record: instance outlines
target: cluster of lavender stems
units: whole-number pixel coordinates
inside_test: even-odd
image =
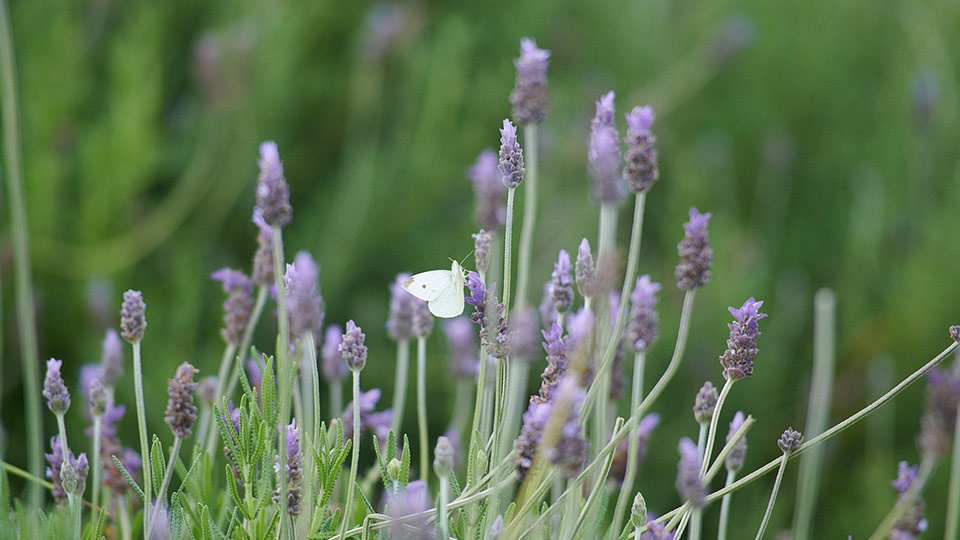
[[[457,530],[465,537],[523,538],[548,527],[564,538],[581,537],[597,519],[612,479],[620,484],[605,537],[620,538],[701,536],[704,507],[722,498],[718,537],[726,538],[733,492],[777,468],[778,472],[756,538],[766,532],[787,464],[862,419],[928,373],[928,408],[922,420],[920,464],[901,464],[896,482],[897,502],[873,535],[913,534],[926,528],[921,491],[938,460],[947,456],[952,433],[954,470],[959,472],[960,368],[944,372],[935,368],[959,346],[960,327],[951,327],[952,345],[864,409],[828,429],[825,409],[813,411],[804,435],[789,427],[777,442],[782,455],[738,480],[746,452],[746,434],[756,421],[738,410],[722,445],[714,454],[723,407],[736,382],[753,375],[763,303],[751,297],[729,311],[734,320],[716,372],[725,380],[719,390],[707,380],[693,401],[699,437],[680,441],[677,482],[678,507],[651,520],[643,494],[634,486],[647,438],[658,420],[649,412],[679,369],[689,334],[696,291],[708,283],[713,255],[708,238],[709,215],[691,207],[678,250],[677,287],[684,292],[678,331],[668,366],[645,392],[646,355],[659,336],[656,293],[662,288],[647,275],[637,278],[646,196],[659,177],[651,107],[636,107],[626,115],[625,153],[616,128],[613,91],[598,99],[586,153],[592,194],[598,207],[597,259],[583,238],[574,268],[583,306],[574,311],[572,267],[566,251],[560,252],[541,311],[548,362],[539,394],[525,395],[531,359],[538,354],[530,285],[538,190],[538,126],[547,116],[546,71],[550,54],[525,38],[517,62],[517,84],[510,98],[514,120],[523,126],[523,147],[513,121],[503,120],[495,179],[503,189],[479,186],[489,174],[478,164],[470,175],[484,197],[483,229],[475,235],[476,271],[466,275],[472,324],[443,326],[460,359],[456,372],[460,393],[450,431],[437,439],[431,468],[426,391],[427,348],[434,321],[425,303],[404,293],[402,273],[392,287],[387,332],[397,345],[393,408],[375,413],[379,390],[361,391],[361,374],[369,357],[364,332],[353,320],[324,332],[318,264],[304,251],[286,265],[282,230],[292,222],[290,195],[276,143],[261,144],[254,219],[260,231],[252,276],[226,269],[213,273],[226,294],[223,336],[227,345],[198,422],[196,368],[184,361],[169,382],[165,421],[174,437],[167,460],[158,436],[147,429],[141,344],[147,327],[143,292],[130,290],[123,295],[119,334],[131,344],[142,486],[136,482],[136,464],[111,454],[116,469],[141,496],[143,538],[166,537],[183,519],[186,481],[196,465],[223,449],[234,514],[229,520],[248,536],[267,534],[285,539],[317,534],[344,540],[386,529],[391,537],[448,538]],[[64,417],[71,403],[58,360],[50,359],[42,391],[60,432],[51,442],[48,475],[54,496],[68,501],[72,537],[81,538],[83,500],[89,464],[85,452],[75,456],[68,442]],[[93,427],[93,507],[101,501],[100,477],[111,464],[100,462],[105,422],[114,422],[112,386],[118,376],[105,361],[86,390]],[[419,480],[409,481],[410,444],[401,432],[412,339],[417,338],[416,393]],[[275,296],[278,334],[274,356],[255,354],[259,382],[244,373],[253,333],[272,289]],[[634,209],[622,287],[614,283],[619,207],[632,192]],[[628,415],[612,419],[617,356],[634,353]],[[352,399],[345,413],[351,424],[321,422],[321,380],[328,383],[332,416],[342,411],[341,384],[349,373]],[[378,462],[366,477],[359,475],[361,437],[373,431]],[[182,487],[172,489],[183,442],[198,434]],[[497,288],[489,267],[491,243],[503,233],[502,287]],[[524,202],[516,268],[512,259],[515,196],[522,182]],[[366,511],[379,471],[386,499],[383,515]],[[125,539],[133,536],[125,505],[111,500]],[[275,485],[257,476],[255,458],[274,463]],[[823,361],[815,389],[826,393],[833,359]],[[456,497],[452,485],[462,453],[466,478]],[[797,510],[793,530],[809,530],[809,510]],[[710,493],[711,480],[726,468],[725,487]],[[818,342],[820,358],[830,356],[831,335]],[[263,511],[265,484],[277,508]],[[209,503],[198,503],[200,519],[211,520]],[[952,473],[952,492],[960,491],[960,472]],[[231,399],[239,382],[244,388],[237,407]],[[948,536],[960,528],[955,517],[948,522]],[[466,412],[475,381],[473,417]],[[436,487],[436,508],[431,508],[430,483]],[[960,494],[947,503],[958,514]],[[498,197],[506,195],[501,223]],[[349,452],[349,471],[340,472]]]

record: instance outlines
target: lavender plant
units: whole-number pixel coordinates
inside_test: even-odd
[[[724,409],[735,383],[754,374],[763,302],[752,297],[732,308],[726,348],[717,347],[720,366],[706,367],[725,379],[719,391],[708,379],[694,398],[693,418],[668,419],[657,411],[684,361],[697,290],[708,285],[714,256],[707,233],[711,215],[690,207],[674,276],[684,299],[668,364],[646,385],[661,327],[657,294],[676,302],[649,273],[637,278],[646,198],[660,176],[652,106],[634,107],[626,116],[626,136],[621,140],[614,119],[614,92],[606,93],[598,100],[585,155],[591,194],[599,206],[596,258],[586,237],[565,238],[555,260],[535,261],[538,150],[537,129],[546,120],[548,52],[526,38],[521,43],[515,87],[510,96],[515,121],[524,127],[522,149],[514,122],[502,121],[499,160],[484,152],[468,173],[476,191],[479,232],[473,235],[476,270],[465,275],[472,314],[443,322],[457,396],[452,412],[428,396],[429,344],[435,321],[425,303],[402,290],[408,274],[397,272],[383,326],[397,345],[395,364],[381,361],[390,355],[372,346],[355,320],[325,328],[318,259],[305,250],[286,263],[283,229],[294,226],[290,194],[277,144],[265,141],[259,149],[254,216],[258,242],[250,273],[224,268],[211,274],[226,294],[221,335],[227,344],[218,366],[182,363],[169,383],[165,433],[148,424],[144,377],[146,301],[141,290],[126,291],[121,308],[120,335],[131,344],[139,454],[124,447],[116,425],[126,411],[113,390],[123,382],[122,351],[116,332],[107,332],[101,364],[82,369],[81,386],[91,427],[90,463],[65,422],[71,403],[60,360],[50,358],[42,391],[59,429],[51,441],[46,478],[6,462],[0,483],[0,530],[38,530],[80,538],[323,538],[576,538],[600,536],[617,539],[701,537],[710,508],[720,499],[718,538],[726,538],[734,492],[778,468],[757,538],[767,531],[788,461],[842,432],[927,373],[927,408],[920,422],[920,463],[912,468],[902,461],[894,486],[898,498],[874,536],[916,537],[926,529],[922,491],[937,462],[951,455],[953,471],[960,471],[957,448],[958,371],[935,368],[958,347],[960,327],[951,327],[952,344],[863,410],[807,439],[789,428],[778,441],[782,455],[736,480],[745,465],[746,433],[759,421],[737,410],[723,445],[716,444],[718,424],[731,416]],[[673,447],[653,428],[667,422],[699,427],[697,437],[680,437],[675,491],[647,482],[640,470],[653,447]],[[39,525],[29,515],[41,508],[12,503],[6,479],[13,472],[50,491],[55,505]],[[417,340],[417,459],[403,426],[410,343]],[[363,389],[360,375],[370,359],[371,369],[394,371],[393,408],[377,411],[381,389]],[[635,195],[627,258],[620,264],[616,220],[628,193]],[[516,187],[526,185],[516,269],[512,261]],[[625,376],[617,362],[632,366],[629,399],[613,392],[615,377]],[[503,275],[490,268],[491,244],[503,242]],[[539,311],[527,285],[534,276],[546,281]],[[427,417],[450,421],[445,435],[433,438]],[[541,382],[535,394],[528,395],[527,370],[539,367]],[[262,313],[272,313],[275,332],[257,332]],[[719,314],[709,306],[697,323],[718,326]],[[342,408],[342,385],[349,373],[351,403]],[[949,509],[960,505],[960,480],[954,481]],[[714,491],[713,480],[722,468],[728,472],[724,487]],[[536,276],[536,261],[554,265],[552,274]],[[263,310],[272,292],[276,310]],[[648,500],[674,508],[648,509]],[[93,466],[92,490],[86,490],[89,467]],[[84,521],[84,502],[95,511]]]

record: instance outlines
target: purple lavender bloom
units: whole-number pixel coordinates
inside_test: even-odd
[[[344,361],[351,371],[358,372],[364,368],[367,356],[367,347],[364,345],[365,335],[352,319],[346,323],[346,329],[343,335],[339,346],[339,350]]]
[[[960,342],[960,325],[953,325],[949,327],[949,334],[952,339],[957,342]]]
[[[594,319],[593,312],[584,308],[574,313],[567,316],[567,328],[570,339],[568,346],[568,350],[575,350],[578,344],[588,340],[593,327]]]
[[[727,308],[736,320],[728,324],[730,332],[727,342],[727,348],[719,360],[724,369],[723,374],[725,379],[739,379],[753,374],[753,360],[758,351],[756,344],[756,338],[760,335],[757,322],[768,315],[758,311],[764,302],[755,300],[752,296],[738,309],[731,307]]]
[[[286,268],[285,282],[288,314],[290,319],[290,333],[292,338],[300,337],[311,331],[316,338],[320,336],[323,326],[324,313],[323,308],[324,303],[318,287],[319,268],[311,255],[305,251],[299,251],[296,256],[293,264],[288,264]]]
[[[513,359],[530,361],[537,355],[540,349],[539,334],[539,323],[537,310],[532,307],[526,307],[513,310],[509,320],[509,331],[511,335],[511,351]]]
[[[223,291],[228,295],[223,304],[223,327],[220,335],[229,343],[238,346],[242,343],[243,337],[254,303],[252,295],[254,284],[253,280],[247,276],[241,271],[228,268],[223,268],[212,273],[211,278],[222,283]]]
[[[141,341],[147,324],[145,317],[145,305],[141,291],[133,290],[129,290],[124,293],[120,314],[121,316],[121,336],[130,343],[136,343]]]
[[[635,352],[645,352],[658,337],[658,316],[656,310],[657,299],[655,295],[661,288],[660,283],[652,283],[649,275],[643,275],[637,279],[635,288],[630,297],[632,306],[629,318],[624,334],[624,340],[629,349]]]
[[[660,422],[659,414],[651,413],[643,417],[640,421],[637,428],[637,438],[638,442],[637,451],[637,465],[643,463],[647,453],[647,442],[652,432]],[[614,458],[610,472],[609,478],[620,484],[623,482],[625,475],[629,449],[629,438],[625,438],[620,441],[615,451]]]
[[[508,119],[504,119],[501,131],[501,144],[499,154],[499,171],[501,175],[501,180],[504,186],[510,189],[516,188],[523,179],[524,171],[523,152],[517,141],[516,132],[516,128]]]
[[[652,521],[652,517],[647,523],[648,530],[641,535],[639,540],[674,540],[676,533],[667,531],[666,527],[660,523]]]
[[[479,366],[478,350],[473,329],[469,320],[465,317],[458,317],[444,321],[443,328],[450,350],[449,372],[454,378],[471,380],[478,374]]]
[[[742,468],[747,448],[746,436],[742,436],[735,444],[725,459],[725,465],[728,471],[736,472]],[[746,419],[742,411],[737,411],[729,427],[729,431],[725,440],[729,442],[734,434],[740,429]]]
[[[110,386],[114,385],[120,378],[123,374],[123,348],[122,343],[118,334],[113,328],[109,328],[106,333],[102,343],[102,353],[100,365],[102,381],[105,385]]]
[[[81,453],[79,457],[75,457],[72,451],[68,451],[64,455],[64,449],[58,434],[50,439],[51,453],[44,455],[49,465],[45,471],[46,476],[53,484],[52,494],[56,503],[61,504],[67,501],[68,494],[82,495],[85,490],[85,484],[89,466],[85,452]]]
[[[384,441],[389,431],[392,418],[392,410],[388,409],[384,411],[373,412],[381,396],[381,390],[377,387],[366,392],[360,391],[358,402],[360,417],[360,426],[361,434],[365,431],[371,431],[379,440]],[[353,439],[353,402],[349,402],[340,418],[344,429],[344,437]]]
[[[349,370],[343,361],[339,351],[340,344],[342,339],[343,331],[339,325],[334,324],[327,327],[324,337],[324,341],[321,350],[321,373],[325,380],[331,383],[341,381],[349,372]]]
[[[175,377],[169,380],[168,391],[168,404],[164,420],[170,427],[176,437],[182,439],[188,437],[192,432],[192,428],[197,418],[197,408],[193,403],[193,394],[200,385],[192,380],[198,370],[189,363],[185,362],[178,367]]]
[[[490,257],[490,249],[491,237],[490,233],[483,229],[479,229],[478,233],[473,234],[474,246],[475,264],[478,272],[485,272],[488,268]],[[498,185],[501,185],[498,181]]]
[[[255,207],[253,213],[252,220],[258,228],[258,234],[257,238],[258,246],[254,256],[253,263],[252,278],[254,282],[262,287],[268,287],[274,284],[273,246],[272,233],[272,227],[265,221],[262,211],[259,207]]]
[[[927,375],[926,402],[925,412],[922,418],[922,429],[919,438],[919,445],[926,457],[937,458],[948,455],[951,447],[951,442],[956,423],[957,410],[960,405],[960,363],[955,363],[952,369],[947,370],[936,368],[932,369]]]
[[[476,202],[476,215],[477,223],[484,229],[491,231],[497,231],[505,222],[505,214],[504,197],[505,187],[499,169],[499,160],[497,155],[492,149],[485,149],[479,156],[473,166],[468,169],[467,174],[473,184]]]
[[[543,293],[539,307],[540,318],[543,329],[549,329],[553,324],[558,322],[558,314],[555,305],[554,299],[551,292],[553,285],[552,280],[547,280],[544,284],[543,289]]]
[[[596,270],[589,243],[585,237],[579,245],[575,266],[575,277],[577,285],[581,295],[585,298],[591,298],[598,292]]]
[[[550,295],[552,299],[554,308],[557,313],[564,313],[572,307],[574,294],[573,289],[572,267],[569,254],[564,250],[560,249],[551,278],[551,282]]]
[[[63,447],[59,435],[55,435],[50,439],[51,453],[44,453],[45,457],[49,465],[45,470],[45,475],[53,484],[52,494],[56,503],[61,504],[67,500],[67,494],[62,485],[61,478],[61,472],[64,460]]]
[[[889,538],[897,540],[914,540],[920,537],[928,528],[928,523],[924,515],[925,501],[916,493],[912,505],[907,509],[897,522],[890,533]],[[911,466],[905,461],[901,461],[898,465],[898,471],[897,478],[892,483],[893,488],[898,492],[898,503],[904,498],[917,477],[919,469],[918,465]]]
[[[567,358],[568,338],[564,337],[562,327],[554,323],[549,331],[541,331],[545,341],[541,344],[547,354],[546,360],[547,364],[541,376],[542,381],[539,393],[530,399],[541,402],[552,401],[555,390],[566,373],[567,365]]]
[[[388,529],[388,535],[391,540],[434,540],[436,532],[435,528],[430,524],[425,516],[412,519],[408,519],[401,522],[397,519],[424,512],[432,507],[432,502],[425,482],[420,479],[407,483],[405,489],[389,496],[386,504],[385,513],[394,519]]]
[[[704,506],[705,488],[700,473],[701,460],[697,446],[688,438],[684,437],[679,444],[680,459],[676,487],[682,500],[690,503],[695,509]]]
[[[510,95],[513,116],[519,124],[539,124],[546,116],[548,109],[547,76],[546,72],[549,62],[550,54],[548,50],[539,49],[533,39],[523,38],[520,44],[520,56],[514,63],[517,71],[515,86]]]
[[[257,182],[256,193],[256,206],[261,210],[263,218],[268,225],[282,228],[290,223],[292,216],[292,208],[290,204],[290,192],[285,178],[276,143],[271,140],[260,144],[260,153],[258,164],[260,170]]]
[[[717,390],[710,381],[706,381],[696,395],[693,409],[695,418],[698,423],[702,425],[708,424],[712,418],[717,404],[718,398]]]
[[[100,379],[94,378],[90,383],[87,390],[88,398],[88,410],[91,416],[98,417],[102,416],[105,412],[109,398],[109,394]]]
[[[89,465],[86,454],[82,452],[75,460],[70,452],[70,459],[63,462],[60,473],[61,485],[63,489],[66,493],[76,495],[82,497],[85,490],[86,480],[89,469]]]
[[[609,92],[596,102],[596,114],[591,123],[591,128],[588,152],[588,167],[592,180],[592,190],[594,198],[602,204],[618,204],[625,194],[620,168],[621,153],[619,147],[619,139],[614,122],[614,92]]]
[[[48,407],[55,415],[62,416],[66,413],[70,406],[71,401],[69,392],[64,383],[61,373],[61,369],[62,361],[52,358],[47,361],[47,368],[44,386],[42,393],[47,400]]]
[[[404,290],[402,284],[412,276],[408,273],[397,274],[396,280],[390,285],[390,298],[389,313],[386,325],[388,336],[395,341],[408,340],[412,339],[415,335],[413,331],[414,311],[416,302],[423,302]]]
[[[802,445],[803,437],[801,433],[791,428],[786,429],[778,440],[778,447],[787,455],[794,453]]]
[[[287,458],[286,463],[287,484],[288,488],[286,510],[289,515],[293,516],[301,514],[302,469],[302,455],[299,438],[299,431],[295,417],[285,429]],[[275,504],[280,505],[280,494],[279,489],[274,492],[272,499]],[[280,484],[279,472],[277,470],[278,478],[277,483]],[[279,456],[276,461],[279,463]]]
[[[655,118],[655,113],[650,105],[642,107],[635,107],[626,115],[627,133],[624,139],[627,149],[624,156],[626,164],[622,175],[635,193],[643,192],[650,188],[659,178],[659,171],[657,163],[657,152],[653,146],[656,140],[650,129]]]
[[[516,457],[515,470],[518,480],[522,481],[528,473],[539,446],[542,435],[553,407],[552,402],[543,402],[535,400],[530,400],[527,411],[523,414],[522,426],[520,433],[513,446]]]
[[[710,276],[709,272],[712,261],[712,252],[707,234],[707,226],[711,217],[711,213],[701,214],[694,206],[689,211],[690,220],[684,224],[685,236],[678,245],[678,250],[681,260],[674,271],[678,288],[690,290],[700,287],[706,284]]]
[[[471,316],[471,321],[481,327],[479,334],[481,345],[489,355],[495,358],[505,358],[509,355],[511,338],[507,330],[503,304],[499,302],[494,293],[495,285],[486,288],[476,272],[469,271],[467,274],[466,285],[471,294],[465,298],[465,302],[475,307],[475,311]]]
[[[586,458],[588,443],[583,436],[579,420],[579,406],[583,399],[583,393],[573,377],[564,377],[557,386],[555,395],[557,400],[567,400],[570,404],[570,410],[555,447],[544,449],[546,457],[563,470],[569,479],[575,477],[581,470]],[[520,434],[514,443],[514,450],[518,456],[515,468],[516,473],[521,480],[526,476],[535,456],[555,405],[556,401],[541,401],[535,398],[530,399],[528,408],[523,417],[523,424]]]

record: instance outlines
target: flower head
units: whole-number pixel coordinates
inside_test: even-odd
[[[52,358],[47,361],[47,368],[44,386],[42,393],[47,400],[48,408],[56,415],[61,416],[65,414],[69,408],[71,402],[69,392],[64,383],[61,373],[61,369],[62,361]]]
[[[261,210],[264,221],[269,225],[282,228],[290,223],[292,216],[292,208],[290,204],[290,192],[285,178],[276,143],[272,141],[261,143],[258,164],[260,170],[257,182],[256,193],[256,206]]]
[[[124,339],[131,343],[135,343],[141,341],[147,324],[145,317],[145,305],[141,291],[129,290],[124,293],[120,314],[121,316],[121,334]]]
[[[912,504],[901,516],[888,537],[897,540],[913,540],[920,537],[928,528],[928,523],[924,515],[925,503],[919,493],[914,496]],[[906,461],[901,461],[898,465],[898,472],[897,477],[892,483],[893,488],[898,492],[898,502],[904,498],[916,480],[919,470],[919,465],[910,466]]]
[[[577,286],[581,295],[585,298],[592,298],[598,291],[597,282],[596,269],[589,243],[586,238],[583,238],[579,246],[575,266],[575,275]]]
[[[412,276],[408,273],[399,273],[394,281],[390,286],[390,296],[389,313],[386,325],[388,335],[393,341],[410,340],[415,336],[413,329],[415,304],[421,301],[406,291],[401,284]]]
[[[691,290],[705,285],[709,279],[709,272],[712,261],[712,252],[707,235],[707,226],[711,217],[711,213],[701,214],[696,208],[692,207],[689,212],[690,220],[684,224],[685,236],[678,245],[678,250],[681,260],[674,271],[678,288]]]
[[[553,392],[566,373],[568,340],[563,334],[563,328],[554,322],[549,331],[541,331],[544,341],[542,345],[547,354],[546,360],[547,364],[541,376],[542,380],[539,395],[532,396],[531,400],[548,401],[553,400]]]
[[[104,384],[110,386],[114,384],[123,375],[123,347],[118,334],[113,328],[109,328],[106,333],[102,343],[102,353],[100,365],[101,371],[100,375]]]
[[[85,484],[89,466],[87,458],[85,453],[81,453],[79,457],[75,457],[72,451],[67,450],[65,455],[60,435],[56,435],[50,439],[51,453],[44,455],[49,465],[45,471],[46,477],[51,480],[53,487],[52,492],[55,501],[59,504],[67,501],[68,494],[82,495],[85,490]]]
[[[522,181],[524,173],[523,151],[518,143],[516,133],[516,128],[507,118],[503,122],[503,127],[500,131],[501,135],[501,144],[499,154],[499,169],[501,176],[501,180],[504,186],[511,189],[516,187]]]
[[[440,477],[447,478],[453,471],[454,461],[456,450],[453,444],[447,436],[440,436],[437,441],[434,452],[434,469],[436,474]]]
[[[520,45],[520,57],[514,61],[517,70],[515,87],[510,95],[510,102],[513,107],[513,117],[521,124],[539,124],[545,118],[548,108],[547,79],[546,71],[549,63],[550,54],[548,50],[539,49],[533,39],[523,38]]]
[[[701,460],[697,446],[688,438],[684,437],[679,444],[680,459],[676,487],[682,500],[688,502],[695,508],[703,507],[705,496],[705,488],[700,473]]]
[[[296,256],[293,264],[288,264],[284,278],[286,290],[287,308],[289,316],[291,337],[295,339],[304,335],[308,332],[312,332],[315,337],[319,337],[323,327],[324,312],[323,308],[324,304],[318,285],[319,267],[309,253],[305,251],[299,251]]]
[[[499,161],[497,153],[490,149],[485,149],[479,156],[474,164],[466,172],[473,185],[476,203],[476,215],[477,223],[484,229],[492,231],[498,230],[505,220],[504,194],[505,188],[499,169]]]
[[[302,471],[302,453],[300,448],[299,431],[295,417],[285,429],[287,459],[286,460],[287,488],[287,497],[286,512],[292,516],[299,515],[301,511]],[[272,498],[275,504],[280,505],[280,493],[278,488],[274,493]],[[276,463],[279,464],[279,456]],[[277,474],[280,474],[278,469]]]
[[[367,348],[364,344],[365,339],[365,335],[352,319],[346,323],[346,329],[342,337],[339,347],[342,358],[351,371],[357,372],[361,371],[364,367],[367,356]]]
[[[479,229],[478,233],[473,234],[475,262],[476,266],[478,272],[486,272],[489,264],[490,256],[490,249],[491,237],[490,233],[483,229]],[[498,185],[501,185],[498,181]]]
[[[273,249],[272,228],[264,219],[262,210],[256,206],[253,211],[252,220],[258,228],[258,232],[257,239],[258,245],[253,261],[252,278],[254,282],[262,287],[270,287],[274,282]]]
[[[588,155],[588,162],[592,183],[592,190],[594,198],[602,204],[618,204],[625,194],[620,169],[621,156],[617,131],[614,122],[614,92],[609,92],[603,96],[596,103],[596,114],[591,123],[591,128]]]
[[[725,465],[728,471],[738,472],[743,464],[747,447],[746,436],[744,435],[735,444],[725,459]],[[734,416],[733,420],[731,421],[726,439],[728,443],[732,437],[741,427],[745,420],[744,415],[741,411],[737,411]]]
[[[193,381],[193,376],[199,371],[188,362],[184,362],[178,367],[175,377],[169,380],[168,391],[169,400],[164,420],[170,427],[175,436],[182,439],[187,437],[192,433],[192,429],[197,417],[197,408],[193,403],[193,394],[200,384]]]
[[[624,341],[628,348],[636,353],[646,351],[658,336],[658,316],[655,309],[657,301],[655,294],[661,287],[659,283],[652,283],[648,274],[637,278],[635,290],[630,295],[632,306],[629,318],[624,334]]]
[[[803,441],[803,437],[801,433],[788,427],[782,434],[778,441],[779,448],[787,455],[791,454],[800,448]]]
[[[695,418],[698,423],[702,425],[709,424],[711,420],[718,401],[718,395],[717,390],[710,381],[706,381],[697,393],[693,409]]]
[[[725,368],[723,372],[725,379],[737,379],[752,375],[753,369],[753,360],[758,351],[756,344],[756,338],[760,335],[757,322],[768,315],[758,311],[764,302],[755,300],[752,296],[738,309],[731,307],[727,308],[735,319],[733,323],[729,323],[730,333],[727,342],[727,348],[720,358],[720,363]]]
[[[634,192],[646,191],[659,177],[659,171],[657,163],[657,152],[653,146],[656,140],[650,129],[655,117],[653,109],[649,106],[635,107],[626,115],[627,133],[624,139],[627,149],[624,156],[626,164],[622,175]]]
[[[228,268],[223,268],[212,273],[211,278],[222,283],[224,292],[229,295],[223,303],[223,327],[221,331],[222,337],[229,343],[239,346],[242,342],[243,337],[254,303],[252,295],[254,284],[253,280],[247,276],[241,271]]]
[[[551,274],[550,293],[554,309],[558,313],[564,313],[572,307],[574,294],[573,289],[572,267],[570,257],[566,251],[561,249],[559,252],[557,261],[555,264],[553,273]]]

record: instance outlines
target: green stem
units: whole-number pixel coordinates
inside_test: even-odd
[[[409,362],[410,342],[408,338],[402,338],[397,341],[397,355],[392,412],[392,419],[391,428],[397,436],[401,440],[400,431],[405,405],[407,389]]]
[[[174,441],[174,445],[168,460],[165,474],[158,494],[157,499],[160,504],[164,504],[165,502],[166,491],[172,478],[175,463],[182,445],[182,439],[179,437],[175,437]],[[155,519],[158,513],[156,513],[150,519]],[[151,523],[151,531],[155,524]]]
[[[700,473],[700,477],[704,477],[709,466],[712,450],[715,440],[717,428],[721,411],[727,397],[733,385],[739,379],[727,379],[720,393],[712,415],[706,444],[703,451]]]
[[[466,486],[468,490],[474,483],[476,476],[475,466],[476,458],[473,450],[479,436],[483,441],[484,435],[480,432],[481,420],[483,413],[484,394],[486,382],[486,364],[485,357],[486,353],[483,347],[481,347],[479,353],[480,362],[478,375],[478,379],[472,423],[469,439],[469,443],[466,448],[468,456],[467,461],[468,465],[467,472]]]
[[[136,402],[138,431],[140,440],[142,468],[144,487],[144,520],[147,524],[144,528],[145,539],[149,539],[149,515],[152,508],[151,504],[152,498],[152,479],[151,464],[145,414],[145,404],[143,386],[143,378],[140,341],[132,342],[133,351],[135,396]]]
[[[612,453],[605,459],[603,468],[599,476],[595,479],[595,483],[587,500],[581,510],[574,528],[572,537],[576,538],[587,519],[596,509],[596,505],[599,499],[600,494],[606,487],[606,480],[613,462],[614,454]],[[615,424],[613,433],[615,434],[621,430],[624,422],[623,418],[618,417]]]
[[[287,459],[286,436],[282,431],[289,422],[292,395],[291,388],[291,364],[289,352],[289,317],[286,306],[284,275],[284,259],[282,233],[281,227],[272,226],[272,242],[275,284],[277,289],[277,308],[278,328],[276,358],[276,362],[278,377],[280,413],[278,423],[282,430],[278,437],[279,471],[286,471]],[[286,474],[280,474],[280,501],[288,501],[288,479]],[[292,532],[289,527],[289,520],[281,518],[279,532],[281,538],[292,538]],[[272,426],[268,429],[274,430]]]
[[[92,491],[92,499],[93,513],[100,506],[100,496],[102,488],[100,478],[101,474],[100,459],[101,442],[100,440],[102,428],[102,419],[100,415],[94,415],[93,420],[93,433],[92,470],[93,474]]]
[[[755,540],[761,540],[768,524],[773,508],[782,480],[788,459],[783,459],[780,464],[773,488],[760,526],[755,538]]]
[[[512,240],[514,216],[514,208],[515,188],[509,188],[507,194],[507,204],[506,215],[504,249],[503,284],[502,299],[504,306],[504,313],[506,317],[509,313],[510,305],[511,279],[512,267],[511,268],[512,252]]]
[[[616,535],[626,512],[627,505],[632,503],[633,485],[638,467],[637,451],[639,447],[638,428],[634,427],[629,432],[627,462],[621,487],[616,504],[613,519],[610,527],[611,535]],[[643,378],[646,352],[637,352],[634,356],[634,363],[630,411],[636,410],[642,400],[643,394]]]
[[[417,336],[417,409],[420,453],[420,478],[426,483],[428,483],[429,475],[429,459],[427,409],[426,402],[426,336]]]
[[[449,529],[448,504],[449,504],[450,490],[449,479],[443,476],[439,476],[440,485],[438,506],[437,510],[439,515],[439,526],[440,538],[450,538]]]
[[[722,498],[721,505],[717,540],[726,540],[728,527],[730,503],[733,494],[729,493]],[[736,477],[736,471],[728,470],[727,477],[725,484],[728,486],[734,482]]]
[[[340,538],[345,540],[347,529],[351,516],[359,460],[360,418],[359,404],[360,384],[360,371],[352,371],[353,420],[352,452],[351,461],[351,470],[347,487],[347,496],[344,505],[344,512],[341,527]]]
[[[0,82],[2,84],[3,150],[10,205],[18,328],[20,344],[25,413],[27,463],[29,472],[38,477],[42,475],[42,423],[40,409],[40,383],[34,300],[34,291],[30,266],[30,252],[25,193],[21,161],[21,147],[19,133],[19,105],[16,87],[16,70],[12,31],[6,0],[0,6]],[[39,508],[41,500],[41,492],[36,484],[31,483],[27,488],[28,508]]]
[[[960,527],[960,405],[958,405],[955,424],[953,445],[952,450],[950,476],[948,494],[946,505],[946,509],[945,540],[957,540]]]
[[[537,124],[526,124],[524,128],[524,147],[526,156],[524,178],[524,212],[519,243],[516,305],[520,308],[527,306],[528,297],[531,254],[537,209],[538,153],[537,145],[538,129]]]

